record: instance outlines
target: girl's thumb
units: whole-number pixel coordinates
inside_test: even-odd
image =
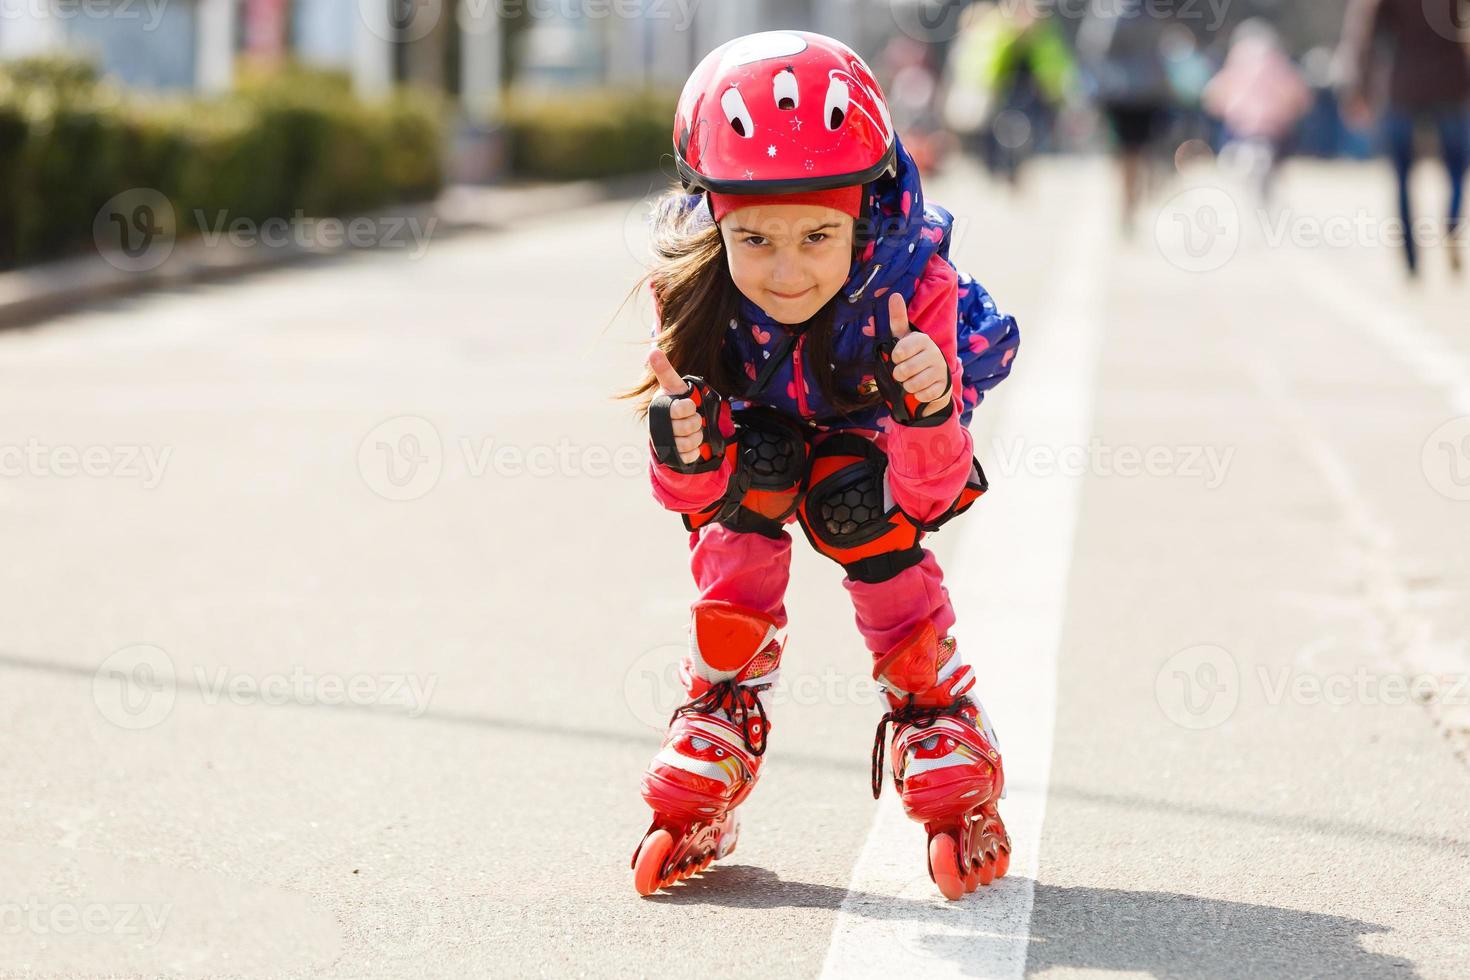
[[[682,395],[687,393],[690,387],[672,366],[664,352],[658,348],[654,348],[648,355],[646,362],[666,395]]]
[[[911,333],[904,299],[900,293],[895,292],[890,295],[888,307],[891,335],[896,339],[901,339]]]

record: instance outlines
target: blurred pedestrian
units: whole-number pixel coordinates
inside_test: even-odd
[[[1120,167],[1124,232],[1131,235],[1134,216],[1144,194],[1146,152],[1165,124],[1174,98],[1162,47],[1167,26],[1177,17],[1175,0],[1092,0],[1078,33],[1077,50],[1089,92],[1099,103],[1113,130]]]
[[[988,168],[1016,186],[1023,162],[1048,146],[1057,115],[1074,86],[1075,64],[1062,33],[1048,11],[1025,4],[976,4],[962,24],[962,33],[952,47],[947,73],[950,88],[946,115],[962,126],[968,113],[973,140]]]
[[[1269,203],[1276,169],[1289,137],[1312,105],[1312,94],[1303,77],[1282,46],[1278,33],[1268,22],[1255,17],[1242,23],[1234,32],[1225,64],[1205,88],[1203,99],[1206,110],[1225,125],[1225,144],[1222,160],[1236,161],[1264,203]]]
[[[1460,239],[1465,170],[1470,162],[1470,72],[1465,38],[1470,26],[1470,11],[1465,0],[1353,0],[1346,19],[1340,51],[1343,79],[1345,117],[1354,126],[1366,127],[1372,123],[1374,102],[1386,105],[1382,118],[1383,135],[1396,172],[1409,276],[1418,276],[1418,244],[1414,235],[1410,182],[1415,155],[1416,130],[1425,125],[1437,130],[1442,158],[1449,174],[1451,191],[1446,240],[1450,265],[1457,274],[1461,269]]]

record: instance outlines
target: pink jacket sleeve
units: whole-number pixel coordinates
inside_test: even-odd
[[[718,469],[702,474],[683,474],[658,462],[649,441],[649,473],[653,496],[663,508],[676,513],[697,513],[710,507],[725,494],[733,467],[727,459]],[[661,327],[661,314],[657,293],[650,281],[650,291],[654,298],[655,315],[650,336],[656,339]]]
[[[652,459],[652,448],[650,444],[650,479],[654,498],[666,509],[678,513],[695,513],[705,510],[722,497],[726,491],[732,468],[727,458],[718,469],[705,473],[688,475],[680,473]]]
[[[907,308],[911,325],[934,339],[950,367],[954,411],[942,425],[927,427],[902,426],[887,419],[883,422],[886,437],[880,445],[889,457],[889,485],[896,503],[914,519],[926,522],[938,517],[959,497],[969,475],[973,456],[973,442],[970,432],[961,424],[962,400],[962,370],[957,354],[958,302],[957,274],[953,266],[938,255],[932,256]]]

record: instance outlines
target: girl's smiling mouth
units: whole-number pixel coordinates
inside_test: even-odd
[[[808,287],[808,289],[792,294],[787,294],[771,290],[767,290],[772,295],[782,299],[791,300],[800,298],[810,292],[813,287]]]

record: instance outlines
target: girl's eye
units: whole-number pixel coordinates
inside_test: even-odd
[[[765,244],[766,240],[760,236],[749,236],[743,240],[744,244],[756,247],[759,247]],[[814,244],[829,237],[825,232],[813,232],[807,236],[807,240]]]

